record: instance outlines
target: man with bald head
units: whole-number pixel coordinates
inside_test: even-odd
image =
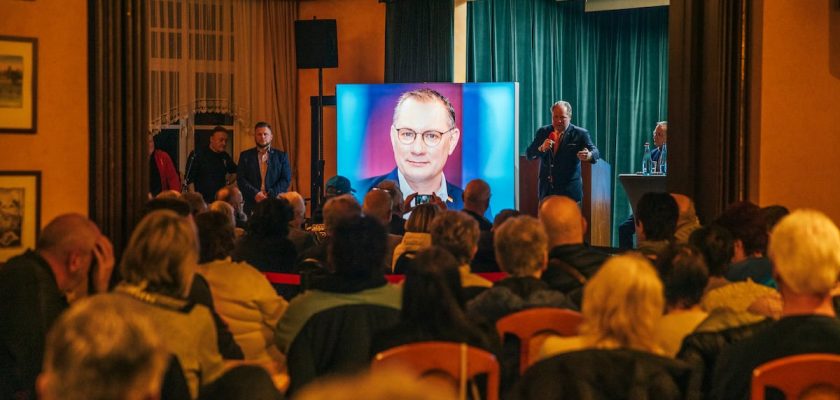
[[[235,226],[243,229],[247,227],[247,216],[244,210],[244,200],[241,192],[237,186],[233,185],[225,186],[218,190],[216,194],[216,200],[225,202],[233,207],[236,225]]]
[[[542,201],[539,210],[539,218],[546,230],[548,236],[549,252],[549,265],[541,278],[553,288],[571,295],[572,300],[579,305],[581,290],[584,284],[600,267],[609,255],[588,247],[583,241],[583,237],[588,227],[587,221],[583,217],[576,201],[566,196],[549,196]]]
[[[41,370],[44,353],[46,335],[53,322],[68,306],[69,302],[85,295],[89,292],[106,292],[114,264],[113,250],[110,241],[102,235],[96,225],[80,214],[65,214],[54,219],[42,231],[35,250],[30,250],[9,260],[0,269],[0,378],[0,398],[34,398],[35,380]]]
[[[491,196],[491,191],[490,187],[484,180],[478,179],[474,179],[469,182],[466,187],[463,194],[463,199],[464,203],[462,211],[474,218],[479,224],[479,229],[483,232],[488,232],[492,229],[493,225],[484,215],[489,208],[489,203]]]

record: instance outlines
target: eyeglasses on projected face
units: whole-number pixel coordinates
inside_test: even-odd
[[[433,130],[429,130],[419,134],[422,138],[423,142],[428,146],[433,147],[437,145],[441,142],[443,135],[448,134],[456,128],[454,127],[444,132],[441,132]],[[418,135],[418,133],[411,129],[407,128],[396,128],[398,140],[401,144],[409,145],[414,143]]]

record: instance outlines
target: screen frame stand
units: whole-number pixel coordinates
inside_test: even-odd
[[[326,106],[336,106],[336,96],[323,96],[323,68],[318,68],[318,96],[310,96],[311,120],[311,193],[310,198],[311,212],[313,213],[321,207],[324,197],[324,175],[325,161],[323,155],[323,108]]]

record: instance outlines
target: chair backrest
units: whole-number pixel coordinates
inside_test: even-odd
[[[534,336],[544,333],[554,333],[564,336],[577,336],[579,326],[582,321],[582,315],[577,312],[565,309],[540,307],[521,311],[505,316],[497,321],[496,328],[503,342],[506,334],[512,334],[520,339],[520,374],[524,373],[531,361],[530,352],[530,342]]]
[[[456,379],[459,383],[459,392],[463,399],[466,391],[466,381],[478,375],[487,373],[487,381],[486,392],[487,400],[497,400],[499,393],[500,370],[499,365],[494,355],[484,350],[469,346],[464,343],[442,342],[419,342],[396,347],[377,354],[372,365],[373,370],[381,369],[386,370],[395,366],[401,366],[415,372],[420,376],[435,372],[442,372]]]
[[[765,387],[772,387],[782,391],[787,399],[795,399],[806,389],[816,384],[825,383],[836,386],[840,385],[840,355],[832,354],[813,353],[790,356],[774,360],[763,364],[754,369],[752,376],[751,393],[751,400],[765,400]]]

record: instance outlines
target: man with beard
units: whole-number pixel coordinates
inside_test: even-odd
[[[255,126],[254,135],[256,147],[243,151],[240,155],[237,173],[237,183],[244,198],[246,214],[250,214],[256,204],[267,198],[274,198],[279,194],[288,191],[291,179],[291,169],[287,153],[271,147],[273,137],[271,127],[267,122],[258,122]]]

